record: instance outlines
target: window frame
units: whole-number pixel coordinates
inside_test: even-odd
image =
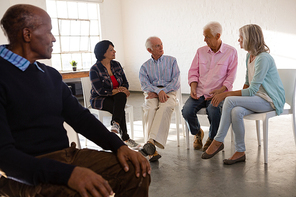
[[[99,3],[103,1],[98,0],[98,2],[90,1],[61,0],[46,0],[47,10],[52,20],[53,32],[54,37],[56,38],[56,42],[54,44],[52,55],[52,67],[53,67],[60,71],[71,71],[72,69],[70,62],[74,59],[77,63],[77,70],[89,70],[90,68],[96,60],[95,56],[93,52],[94,45],[101,40],[101,28],[100,11],[100,7]],[[76,6],[77,17],[69,16],[69,3]],[[71,33],[71,24],[73,23],[80,24],[80,29],[74,33]],[[88,9],[83,15],[83,17],[80,16],[79,9],[79,5],[82,5]],[[68,34],[63,33],[62,28],[62,23],[67,24],[70,30],[68,30]],[[85,31],[81,31],[81,25],[87,25]],[[66,5],[66,9],[57,7],[60,4]],[[78,42],[78,47],[76,44],[73,51],[70,45],[75,46],[72,44]],[[95,14],[90,14],[89,12],[95,9]],[[62,14],[64,16],[59,16],[59,13],[63,13],[60,11],[67,12]],[[65,43],[70,44],[67,47]],[[48,7],[49,4],[51,8]],[[92,25],[94,27],[92,30]],[[88,32],[87,34],[84,32]]]

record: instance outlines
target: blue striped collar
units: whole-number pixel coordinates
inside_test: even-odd
[[[0,45],[0,57],[8,61],[21,70],[24,71],[29,67],[30,63],[28,60],[14,53],[5,47],[7,47],[7,45]],[[43,72],[44,72],[38,65],[36,61],[34,63],[39,70]]]
[[[151,58],[155,63],[159,61],[160,62],[163,60],[164,56],[163,54],[159,59],[155,60],[152,56],[151,54]]]

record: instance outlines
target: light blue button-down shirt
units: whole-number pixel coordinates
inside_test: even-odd
[[[8,61],[14,65],[21,70],[24,71],[27,69],[30,64],[30,62],[26,59],[14,53],[5,47],[7,47],[7,45],[0,45],[0,57]],[[43,72],[44,72],[38,65],[36,61],[34,63],[39,70]]]
[[[162,55],[158,60],[154,60],[152,57],[148,60],[141,66],[139,74],[139,78],[141,83],[141,87],[144,92],[154,92],[158,94],[162,90],[166,93],[167,93],[178,90],[180,87],[180,83],[179,79],[180,73],[176,58],[170,56],[164,55]],[[163,86],[161,87],[156,87],[158,86]]]

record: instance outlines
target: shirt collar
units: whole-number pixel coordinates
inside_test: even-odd
[[[157,62],[159,61],[160,62],[163,60],[164,56],[163,54],[158,60],[155,60],[152,56],[151,54],[151,57],[152,61]]]
[[[222,41],[221,44],[221,45],[219,49],[216,53],[220,52],[221,53],[225,52],[224,51],[224,45]],[[208,49],[209,47],[208,52],[210,52],[214,53],[209,46]]]
[[[29,67],[30,63],[28,60],[14,53],[8,49],[7,48],[8,45],[0,45],[0,57],[8,61],[21,70],[24,71]],[[45,71],[39,67],[36,61],[34,63],[39,70],[43,72]]]

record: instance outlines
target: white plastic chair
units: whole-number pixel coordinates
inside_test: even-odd
[[[176,124],[177,136],[177,145],[179,148],[180,144],[179,136],[180,134],[179,129],[180,125],[180,121],[181,119],[182,128],[184,132],[184,120],[181,115],[182,101],[182,99],[181,88],[179,88],[176,94],[176,100],[177,102],[174,108]],[[148,138],[147,124],[144,119],[144,109],[142,105],[142,122],[143,128],[144,142],[147,142]]]
[[[279,74],[283,84],[285,91],[285,96],[286,102],[283,113],[279,115],[285,115],[292,114],[292,122],[295,144],[296,142],[296,132],[295,111],[296,79],[296,69],[278,69]],[[275,111],[276,110],[263,113],[256,113],[245,116],[244,115],[244,119],[251,120],[256,120],[256,126],[257,134],[258,146],[262,145],[261,144],[260,129],[260,121],[264,122],[263,123],[263,134],[264,156],[264,163],[268,163],[268,120],[273,117],[277,116]],[[233,138],[232,134],[230,138]]]
[[[75,142],[77,146],[78,149],[81,149],[81,146],[78,134],[79,133],[75,132],[73,128],[65,122],[64,123],[64,128],[66,129],[69,140],[70,145],[69,143],[70,146],[71,142]]]
[[[81,78],[84,102],[84,107],[89,109],[91,113],[98,117],[98,118],[103,124],[103,118],[108,116],[112,116],[112,114],[107,111],[95,109],[92,108],[90,104],[91,83],[89,77],[88,77]],[[125,111],[128,115],[129,116],[129,120],[131,132],[131,139],[135,138],[134,137],[134,130],[133,119],[134,121],[133,114],[133,106],[131,105],[126,105],[125,107]]]

